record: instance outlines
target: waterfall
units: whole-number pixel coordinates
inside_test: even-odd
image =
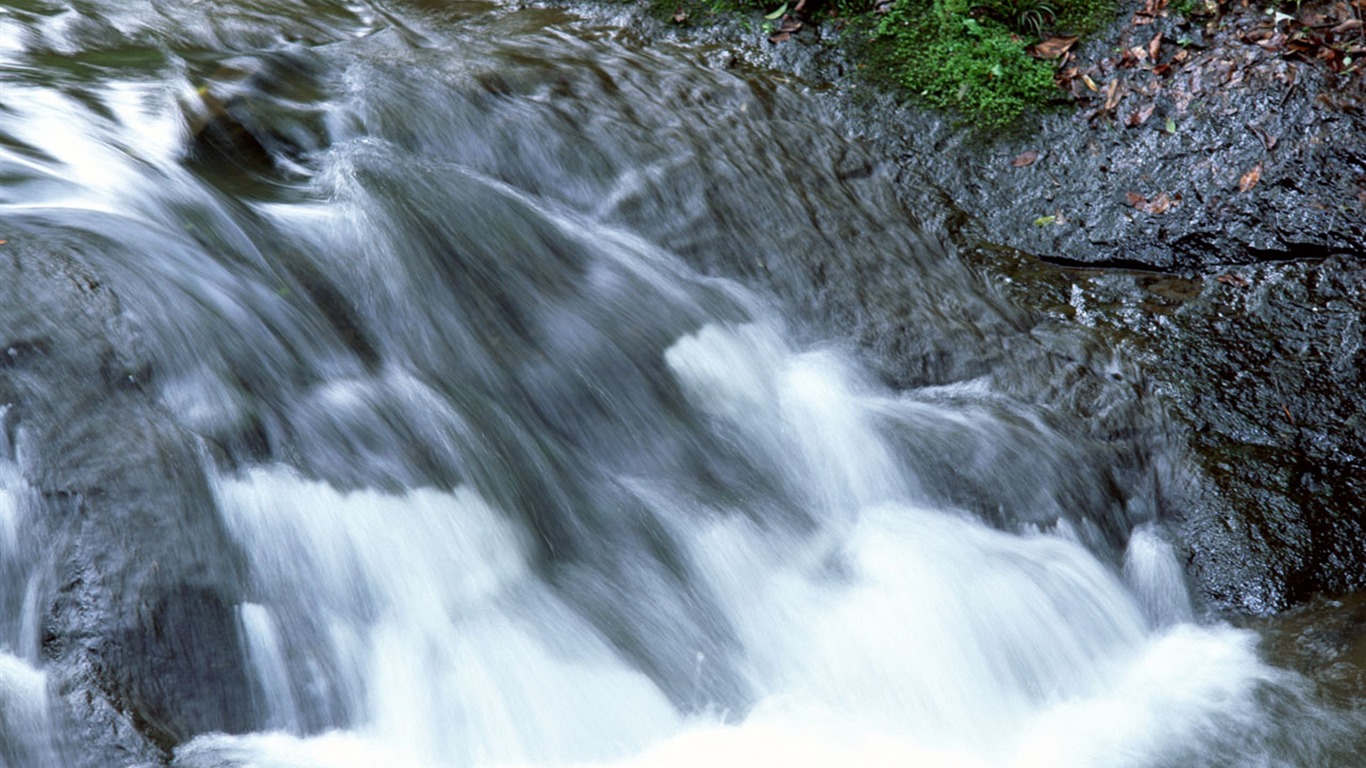
[[[1163,427],[1122,350],[1081,325],[1060,328],[1013,306],[900,201],[878,159],[832,126],[802,84],[725,63],[710,49],[641,46],[561,12],[465,2],[20,3],[0,17],[0,589],[0,768],[269,768],[751,765],[1118,766],[1317,765],[1351,750],[1356,716],[1321,706],[1305,679],[1262,660],[1256,633],[1203,615],[1155,498]]]

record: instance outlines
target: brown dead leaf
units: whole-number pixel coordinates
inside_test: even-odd
[[[1026,167],[1034,163],[1037,159],[1039,154],[1038,150],[1029,150],[1014,158],[1011,163],[1012,166],[1017,168]]]
[[[1159,32],[1149,41],[1147,48],[1148,57],[1155,63],[1158,61],[1161,43],[1163,38],[1163,34]]]
[[[1262,164],[1258,163],[1251,169],[1241,176],[1238,185],[1239,192],[1247,192],[1254,188],[1260,179],[1263,168]]]
[[[1089,90],[1095,93],[1098,89],[1097,85],[1089,75],[1083,74],[1081,76],[1082,80]]]
[[[1241,288],[1244,288],[1250,285],[1250,282],[1243,277],[1229,273],[1220,275],[1215,279],[1219,282]]]
[[[1119,89],[1120,84],[1118,78],[1112,80],[1107,87],[1106,92],[1106,99],[1104,105],[1104,111],[1113,111],[1120,101],[1123,95]]]
[[[1353,30],[1359,30],[1363,28],[1363,21],[1359,19],[1349,19],[1334,27],[1331,31],[1334,35],[1341,36]]]
[[[1126,51],[1126,58],[1131,56],[1134,61],[1140,64],[1148,59],[1148,53],[1146,48],[1142,46],[1133,46]]]
[[[1133,192],[1128,192],[1126,197],[1130,205],[1140,211],[1155,215],[1160,215],[1168,211],[1172,206],[1180,201],[1179,195],[1174,198],[1166,192],[1161,192],[1150,200]]]
[[[1135,127],[1140,126],[1146,122],[1151,116],[1155,109],[1155,103],[1149,102],[1130,114],[1126,122],[1128,127]]]
[[[1042,59],[1055,59],[1068,52],[1078,40],[1078,36],[1059,36],[1046,39],[1026,49],[1029,55]]]
[[[793,37],[792,32],[782,31],[780,32],[776,32],[769,37],[769,42],[772,44],[777,44],[789,41]]]

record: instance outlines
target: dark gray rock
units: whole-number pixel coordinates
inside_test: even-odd
[[[6,419],[31,496],[29,546],[38,563],[47,563],[42,594],[42,649],[57,694],[59,731],[68,766],[103,766],[147,761],[198,732],[247,730],[257,722],[234,610],[242,580],[238,556],[218,522],[194,439],[168,421],[141,390],[138,377],[147,375],[136,351],[136,338],[121,315],[118,301],[93,272],[68,256],[56,255],[66,243],[52,233],[12,231],[0,262],[0,390],[11,407]]]

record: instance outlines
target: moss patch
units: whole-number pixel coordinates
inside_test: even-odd
[[[1053,30],[1081,33],[1094,29],[1114,11],[1110,0],[1072,0],[1050,4],[1042,0],[897,0],[879,22],[868,52],[875,67],[936,107],[954,110],[983,127],[1000,127],[1017,119],[1026,109],[1041,105],[1058,93],[1054,83],[1054,64],[1029,56],[1026,48]]]
[[[1054,82],[1055,63],[1029,56],[1027,47],[1054,34],[1086,35],[1114,17],[1116,0],[895,0],[891,3],[868,0],[807,0],[799,16],[808,23],[834,21],[841,33],[837,38],[865,78],[880,84],[901,87],[935,107],[958,113],[965,121],[992,130],[1015,122],[1027,110],[1045,105],[1051,99],[1064,97]],[[798,5],[795,0],[648,0],[648,13],[667,22],[685,25],[710,25],[734,19],[746,30],[772,32],[777,18]]]

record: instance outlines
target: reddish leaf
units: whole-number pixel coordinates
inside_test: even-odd
[[[787,31],[782,31],[770,35],[769,40],[770,43],[775,44],[782,43],[792,39],[792,33]]]
[[[1078,36],[1059,36],[1044,40],[1026,49],[1031,56],[1042,59],[1055,59],[1066,53],[1078,40]]]
[[[1039,153],[1037,150],[1029,150],[1014,158],[1011,163],[1012,166],[1017,168],[1029,166],[1037,160]]]
[[[1241,288],[1246,287],[1250,285],[1249,281],[1240,276],[1229,273],[1218,276],[1216,279],[1219,282]]]
[[[1260,179],[1263,167],[1260,162],[1251,169],[1240,177],[1238,188],[1240,192],[1248,192],[1257,184]]]
[[[1128,127],[1136,127],[1145,123],[1151,116],[1155,108],[1155,103],[1150,102],[1131,113],[1127,121]]]
[[[1152,38],[1147,47],[1148,57],[1155,63],[1157,62],[1163,37],[1160,32]]]
[[[1130,191],[1126,196],[1129,204],[1138,210],[1155,215],[1160,215],[1167,211],[1176,203],[1180,201],[1180,194],[1175,199],[1165,191],[1160,193],[1150,200]]]

